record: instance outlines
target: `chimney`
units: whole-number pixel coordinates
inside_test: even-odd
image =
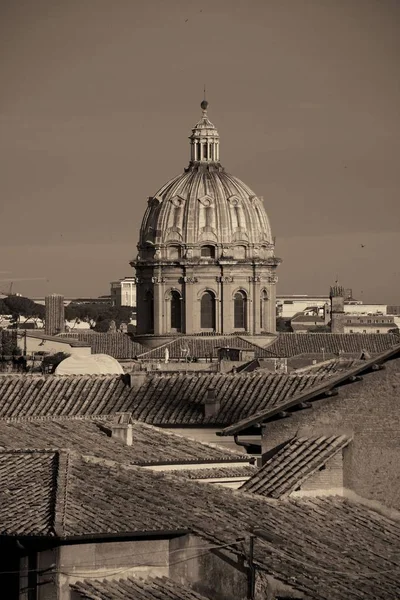
[[[204,401],[204,414],[205,418],[215,416],[219,412],[220,408],[220,400],[216,397],[215,388],[209,387],[207,390],[207,395]]]
[[[323,311],[324,321],[324,325],[328,325],[330,321],[330,308],[328,303],[327,302],[324,304]]]
[[[345,289],[341,286],[336,284],[330,288],[331,312],[331,333],[344,333],[344,320],[345,316],[344,307]]]
[[[122,380],[123,380],[124,384],[135,390],[139,390],[145,383],[147,379],[147,371],[133,371],[120,376]]]
[[[133,440],[133,436],[131,420],[131,413],[127,412],[121,412],[115,414],[114,420],[111,426],[111,437],[117,439],[118,439],[128,446],[132,446]]]

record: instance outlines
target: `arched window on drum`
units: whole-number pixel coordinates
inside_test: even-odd
[[[170,305],[171,329],[180,332],[182,328],[182,300],[180,294],[175,290],[171,291]]]
[[[268,294],[266,290],[261,291],[260,304],[260,326],[261,330],[266,330],[267,324],[268,303],[269,299],[268,298]]]
[[[201,308],[200,322],[201,329],[214,330],[216,329],[216,301],[215,296],[212,291],[207,291],[202,295],[201,302]]]
[[[201,258],[205,258],[214,259],[215,257],[215,247],[211,245],[205,245],[201,247]]]
[[[244,291],[238,291],[234,297],[234,328],[247,330],[247,297]]]

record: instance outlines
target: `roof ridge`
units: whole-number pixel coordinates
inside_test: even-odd
[[[176,341],[181,339],[186,336],[181,335],[160,345],[150,349],[149,350],[138,355],[138,359],[144,357],[155,350],[159,350],[167,347]]]

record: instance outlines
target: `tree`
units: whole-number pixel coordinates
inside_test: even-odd
[[[2,330],[0,333],[0,352],[1,356],[7,356],[7,357],[19,354],[21,353],[20,349],[18,346],[17,331],[13,330]]]
[[[293,330],[290,323],[290,319],[286,319],[282,317],[278,317],[276,320],[276,328],[278,332],[293,332]]]
[[[70,356],[70,354],[62,352],[58,352],[54,354],[47,355],[43,358],[42,365],[42,371],[45,371],[53,373],[58,365],[64,360]]]
[[[12,315],[13,323],[18,323],[20,317],[25,317],[27,321],[29,318],[44,319],[45,313],[45,306],[36,303],[30,299],[25,297],[10,295],[3,299],[3,302],[6,308],[7,313]]]
[[[83,321],[89,323],[90,327],[94,328],[98,319],[105,307],[95,303],[89,304],[82,304],[72,303],[65,308],[65,318],[69,321]]]
[[[109,330],[110,322],[115,321],[116,327],[118,330],[122,322],[129,323],[131,319],[133,311],[133,307],[114,307],[110,305],[105,305],[93,303],[91,304],[84,304],[72,303],[65,308],[65,315],[67,320],[72,321],[80,320],[89,323],[91,328],[100,332],[105,332]]]
[[[4,299],[0,299],[0,315],[4,315],[8,314],[8,309],[4,301]]]

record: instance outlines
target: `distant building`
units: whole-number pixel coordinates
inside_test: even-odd
[[[306,295],[283,295],[277,297],[276,308],[278,317],[289,319],[293,317],[297,314],[311,308],[316,308],[323,309],[324,305],[329,302],[329,295],[316,295],[312,296]]]
[[[64,296],[56,294],[45,297],[45,333],[48,335],[53,335],[65,332],[65,321],[64,300]]]
[[[370,304],[365,304],[361,302],[354,303],[345,301],[344,304],[344,312],[348,314],[380,314],[382,315],[391,314],[388,310],[388,306],[385,304],[376,304],[368,303]]]
[[[111,304],[114,306],[125,306],[136,307],[136,277],[126,277],[117,281],[111,282]]]
[[[95,297],[64,297],[64,306],[68,306],[70,304],[100,304],[109,305],[111,302],[111,298],[108,294],[103,296]],[[32,299],[35,303],[45,305],[45,298],[41,297],[34,297],[30,299]]]
[[[388,305],[387,308],[387,314],[399,316],[400,314],[400,305]]]
[[[344,333],[386,333],[397,327],[394,316],[390,315],[368,314],[369,315],[362,314],[360,315],[346,315],[344,322]]]

